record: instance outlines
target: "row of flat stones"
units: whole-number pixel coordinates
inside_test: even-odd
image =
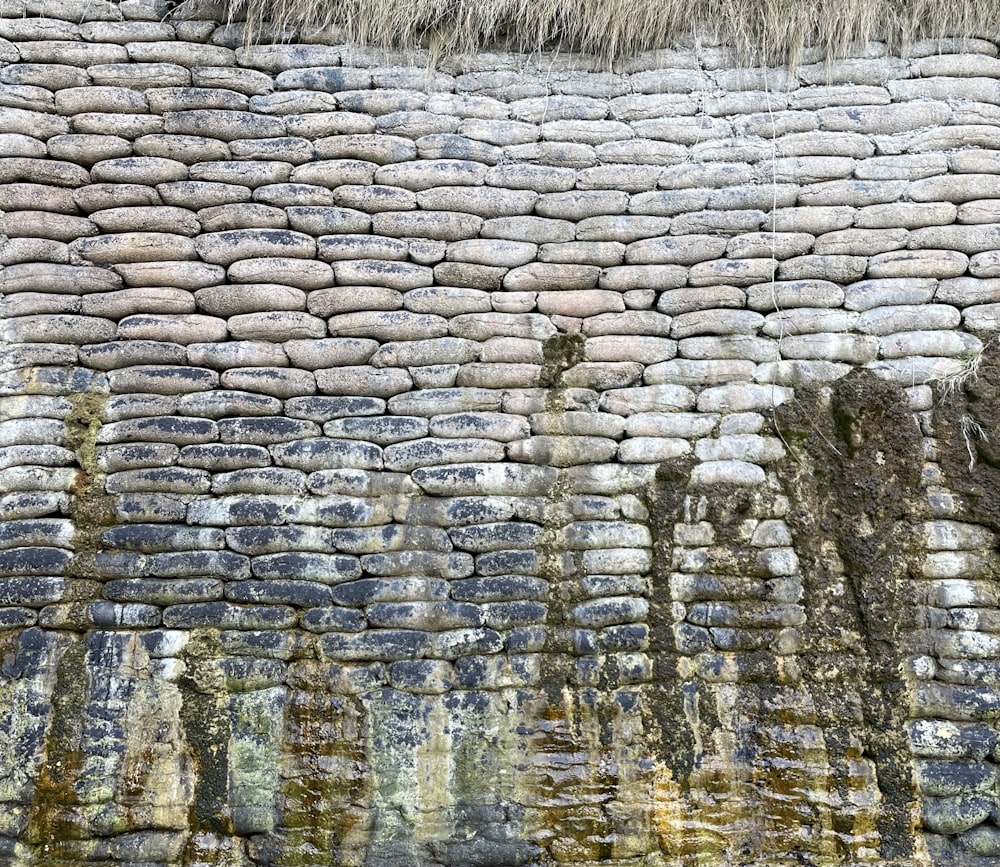
[[[10,625],[79,626],[282,628],[297,623],[322,634],[331,658],[358,660],[537,651],[550,588],[539,572],[579,576],[567,641],[575,652],[617,651],[624,669],[643,679],[649,538],[637,492],[651,479],[657,461],[691,453],[700,461],[691,484],[764,483],[766,466],[784,453],[779,441],[762,434],[766,408],[791,396],[791,384],[832,379],[861,363],[910,386],[955,370],[982,345],[972,333],[998,329],[996,104],[1000,66],[992,43],[963,43],[962,52],[901,60],[873,55],[789,72],[713,69],[710,52],[653,56],[613,75],[558,68],[545,79],[484,57],[450,73],[382,64],[352,48],[314,44],[239,48],[240,30],[203,21],[162,23],[155,7],[130,2],[2,20],[1,196],[6,393],[3,429],[7,525],[3,560]],[[96,457],[125,526],[107,532],[98,562],[106,599],[84,611],[62,600],[72,539],[68,522],[55,517],[77,477],[63,422],[72,409],[65,393],[111,389]],[[537,384],[546,367],[545,342],[561,331],[582,333],[585,358],[558,374],[558,402]],[[442,687],[455,673],[439,659],[420,688]],[[556,563],[539,564],[540,541],[567,553]],[[573,494],[553,516],[559,477]],[[914,386],[912,400],[926,407],[931,390]]]

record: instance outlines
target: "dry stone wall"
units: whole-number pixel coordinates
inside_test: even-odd
[[[993,41],[918,43],[905,58],[872,44],[846,59],[773,69],[736,69],[718,46],[650,53],[605,71],[574,55],[461,57],[430,69],[421,53],[395,56],[314,36],[244,47],[241,28],[204,12],[182,20],[150,1],[4,0],[0,31],[0,796],[0,863],[15,865],[315,865],[319,867],[600,863],[643,865],[802,864],[993,865],[1000,856],[1000,632],[997,552],[1000,418],[1000,59]]]

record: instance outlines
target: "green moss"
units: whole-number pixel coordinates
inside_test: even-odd
[[[902,676],[909,638],[916,625],[911,576],[918,573],[921,554],[914,528],[924,517],[918,496],[922,467],[920,431],[900,390],[867,374],[854,373],[825,391],[800,389],[797,401],[776,410],[776,425],[783,435],[792,430],[803,435],[793,460],[776,466],[793,506],[786,519],[793,532],[802,574],[809,620],[803,631],[803,664],[825,688],[812,690],[819,725],[827,736],[833,782],[847,802],[866,806],[842,811],[835,824],[852,829],[844,844],[848,854],[857,846],[879,846],[883,858],[912,858],[914,793],[909,752],[904,726],[909,714],[909,689]],[[859,747],[874,764],[878,782],[857,776]],[[879,805],[850,797],[859,789],[879,793]]]
[[[233,833],[232,822],[228,806],[229,784],[228,749],[231,730],[231,722],[226,700],[227,695],[223,676],[215,662],[221,652],[218,631],[213,629],[197,629],[192,631],[184,652],[185,672],[176,682],[181,695],[180,722],[194,764],[195,792],[191,807],[190,824],[192,831],[203,831],[225,835]]]
[[[334,861],[339,864],[355,863],[350,858],[359,856],[357,841],[366,837],[369,809],[370,785],[363,727],[363,712],[353,700],[318,689],[314,691],[296,690],[290,694],[286,712],[284,740],[291,752],[289,760],[294,767],[281,788],[283,811],[280,832],[282,844],[276,864],[286,867],[324,867]]]
[[[544,388],[560,388],[562,376],[565,371],[585,359],[585,338],[580,333],[568,334],[560,333],[548,338],[543,345],[543,361],[542,368],[539,374],[538,385]]]
[[[76,788],[81,779],[85,760],[82,710],[85,705],[89,686],[86,662],[86,644],[82,638],[69,638],[56,666],[51,715],[45,743],[45,757],[37,776],[24,837],[25,842],[34,847],[34,867],[70,864],[75,858],[71,842],[87,839],[90,835],[82,812],[80,798]]]
[[[97,463],[96,442],[103,420],[108,394],[88,392],[68,396],[72,409],[65,421],[68,445],[76,454],[80,470],[71,489],[70,513],[74,524],[74,556],[67,569],[69,577],[86,579],[97,577],[97,571],[94,566],[94,557],[100,548],[102,531],[116,523],[115,497],[104,492],[104,476]],[[76,601],[82,601],[78,591],[75,595]]]

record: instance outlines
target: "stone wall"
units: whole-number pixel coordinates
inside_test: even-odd
[[[994,865],[1000,854],[1000,635],[998,571],[1000,464],[1000,58],[992,41],[918,43],[905,58],[869,44],[845,60],[774,69],[736,69],[719,46],[657,52],[602,71],[575,55],[458,57],[431,70],[423,53],[394,56],[316,36],[243,48],[241,29],[201,13],[180,21],[151,1],[4,0],[0,36],[0,694],[0,863],[14,865],[288,865],[392,867],[604,863],[627,865]]]

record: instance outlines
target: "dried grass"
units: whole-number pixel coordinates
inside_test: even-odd
[[[851,44],[885,40],[897,49],[922,37],[994,37],[1000,3],[995,0],[227,0],[230,20],[246,20],[249,39],[276,27],[309,30],[337,29],[349,41],[389,48],[428,47],[435,56],[471,53],[491,46],[524,52],[556,49],[583,52],[611,62],[649,50],[688,42],[694,33],[711,34],[743,61],[782,62],[797,60],[806,45],[824,49],[828,57],[843,56]]]

